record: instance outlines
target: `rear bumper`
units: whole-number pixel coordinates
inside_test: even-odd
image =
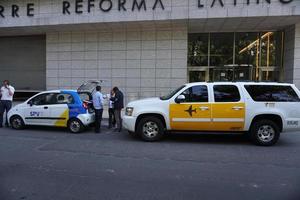
[[[136,118],[131,116],[128,116],[124,115],[123,117],[122,124],[123,122],[123,127],[129,131],[134,132],[135,132],[135,128]]]
[[[90,124],[95,122],[95,114],[92,114],[88,113],[86,114],[81,114],[77,116],[78,120],[79,118],[80,120],[83,124],[83,125],[88,126]]]

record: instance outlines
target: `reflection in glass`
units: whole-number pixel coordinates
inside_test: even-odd
[[[208,66],[208,34],[204,33],[202,34],[191,34],[189,35],[188,54],[189,58],[188,56],[189,65],[192,66]]]
[[[189,37],[188,59],[189,67],[189,77],[191,82],[202,81],[246,81],[250,80],[263,81],[280,81],[282,76],[282,58],[283,54],[282,49],[284,37],[283,36],[283,32],[242,32],[238,33],[212,33],[190,34]]]
[[[232,33],[212,33],[210,37],[210,66],[218,66],[222,65],[233,64],[233,46],[234,34]]]

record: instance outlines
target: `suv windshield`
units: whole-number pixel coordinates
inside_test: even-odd
[[[161,96],[160,99],[163,100],[168,100],[172,97],[178,92],[186,86],[184,85],[183,85],[178,88],[174,90],[168,94],[164,96]]]

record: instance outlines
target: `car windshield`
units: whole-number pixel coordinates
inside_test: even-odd
[[[168,94],[164,96],[161,96],[160,99],[163,100],[169,100],[171,98],[178,92],[183,88],[186,86],[184,85],[183,85],[178,88],[174,90]]]

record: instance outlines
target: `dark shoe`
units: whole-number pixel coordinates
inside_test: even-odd
[[[8,128],[10,126],[8,124],[4,124],[6,125],[4,126]]]
[[[123,129],[118,129],[118,132],[121,132],[122,130]]]
[[[3,128],[2,124],[1,126],[0,124],[0,128]]]

